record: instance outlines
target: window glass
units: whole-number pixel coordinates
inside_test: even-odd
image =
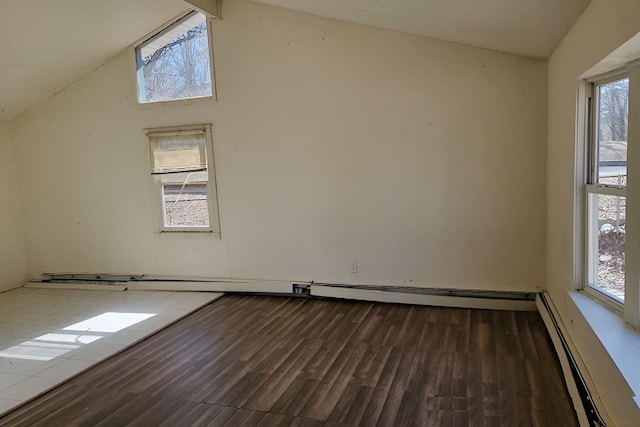
[[[588,286],[620,303],[625,303],[625,258],[626,212],[627,158],[628,110],[629,100],[629,79],[626,77],[615,80],[593,85],[596,102],[592,116],[592,122],[591,173],[587,187],[588,225],[587,239],[588,265]]]
[[[597,167],[598,171],[597,182],[601,184],[614,185],[626,185],[627,173],[627,147],[628,111],[629,79],[626,78],[597,86],[598,93],[597,128]]]
[[[205,142],[205,135],[203,131],[195,131],[192,133],[180,133],[172,134],[168,133],[154,134],[150,134],[152,173],[157,174],[176,172],[206,170],[207,164]]]
[[[208,186],[208,179],[207,172],[193,172],[186,173],[162,175],[163,222],[165,227],[209,227]]]
[[[626,197],[591,193],[589,197],[590,237],[589,254],[590,264],[589,285],[623,303],[625,297],[625,248],[624,250],[626,231]]]
[[[210,62],[210,50],[206,16],[198,12],[193,12],[158,33],[138,46],[136,50],[136,55],[139,101],[144,103],[212,96],[212,82]]]

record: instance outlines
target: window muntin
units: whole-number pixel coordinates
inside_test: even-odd
[[[590,171],[586,187],[587,199],[587,288],[594,290],[619,304],[625,303],[625,258],[626,212],[627,157],[628,109],[629,81],[628,77],[624,77],[593,84],[593,94],[590,143]]]
[[[213,96],[211,49],[207,19],[204,14],[194,11],[185,16],[140,44],[135,48],[138,91],[139,102],[144,103],[206,97]]]
[[[174,128],[154,129],[147,133],[149,139],[151,174],[156,177],[161,199],[162,231],[206,231],[219,232],[219,224],[217,220],[217,198],[215,188],[215,175],[213,165],[211,130],[209,125],[199,125],[178,129]]]

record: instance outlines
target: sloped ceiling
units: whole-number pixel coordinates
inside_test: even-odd
[[[1,0],[0,5],[0,120],[10,120],[30,107],[57,92],[81,76],[117,54],[124,48],[144,36],[163,23],[187,9],[187,4],[180,0]]]
[[[258,3],[268,4],[321,16],[425,36],[432,38],[539,59],[548,58],[591,0],[251,0]]]
[[[1,0],[0,5],[0,120],[10,120],[80,77],[165,22],[189,7],[183,0]],[[586,6],[590,0],[254,0],[257,2],[346,21],[422,35],[438,39],[535,58],[547,58]]]

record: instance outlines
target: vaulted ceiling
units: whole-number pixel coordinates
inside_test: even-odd
[[[9,120],[56,92],[115,55],[126,47],[168,20],[188,8],[188,4],[181,0],[1,0],[0,5],[0,120]],[[547,58],[587,5],[589,0],[254,0],[255,2],[273,5],[316,15],[424,36],[534,58]]]
[[[432,38],[529,57],[542,59],[549,57],[555,48],[591,0],[252,0],[258,3],[269,4],[321,16],[420,35]]]
[[[180,0],[1,0],[0,5],[0,120],[8,120],[55,93],[107,60],[172,17],[185,10],[188,5]]]

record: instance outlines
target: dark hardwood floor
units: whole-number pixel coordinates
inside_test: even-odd
[[[538,313],[445,308],[281,297],[225,296],[168,328],[1,418],[0,425],[33,426],[189,426],[193,425],[276,426],[380,425],[385,426],[574,426],[578,424],[557,361]]]

